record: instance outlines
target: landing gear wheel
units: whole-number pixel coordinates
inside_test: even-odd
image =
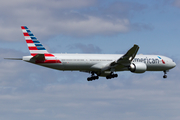
[[[167,78],[167,75],[164,75],[163,78]]]
[[[113,78],[118,77],[118,74],[111,74],[107,76],[106,75],[106,79],[110,79]]]
[[[109,76],[106,76],[106,79],[111,79],[113,77]]]
[[[92,81],[92,79],[93,78],[89,77],[88,76],[87,81]]]
[[[118,74],[114,74],[114,77],[118,77]]]

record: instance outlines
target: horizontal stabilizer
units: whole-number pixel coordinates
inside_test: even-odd
[[[14,60],[22,60],[22,58],[5,58],[3,59]]]

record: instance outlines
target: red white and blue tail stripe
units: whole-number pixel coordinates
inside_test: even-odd
[[[24,36],[30,52],[30,54],[37,60],[34,62],[39,63],[61,63],[61,61],[56,59],[54,55],[49,53],[45,48],[38,40],[29,29],[25,26],[21,26],[22,31]],[[44,57],[41,56],[43,55]],[[45,59],[42,59],[43,58]]]
[[[45,54],[49,53],[48,52],[43,46],[31,32],[26,26],[21,26],[21,28],[25,38],[27,44],[30,52],[32,56],[34,56],[40,53],[43,54],[47,53]]]

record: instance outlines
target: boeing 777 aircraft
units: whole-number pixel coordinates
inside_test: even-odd
[[[122,71],[130,71],[134,73],[143,73],[146,71],[161,71],[165,72],[163,78],[167,78],[167,74],[166,76],[168,70],[173,68],[177,65],[176,64],[173,60],[167,57],[159,55],[136,55],[139,49],[139,45],[135,45],[124,54],[125,55],[121,54],[57,54],[49,53],[45,48],[37,39],[29,29],[25,26],[21,26],[25,39],[29,49],[31,55],[29,56],[23,56],[23,58],[8,58],[6,59],[21,60],[28,62],[50,68],[65,71],[74,71],[87,72],[91,74],[91,77],[88,77],[87,80],[90,81],[94,80],[99,79],[99,76],[108,78],[109,79],[113,78],[118,77],[118,74],[115,74],[115,72]]]

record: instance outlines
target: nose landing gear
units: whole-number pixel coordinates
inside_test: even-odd
[[[166,76],[167,72],[168,71],[164,71],[163,70],[164,74],[163,78],[167,78],[167,74]]]

